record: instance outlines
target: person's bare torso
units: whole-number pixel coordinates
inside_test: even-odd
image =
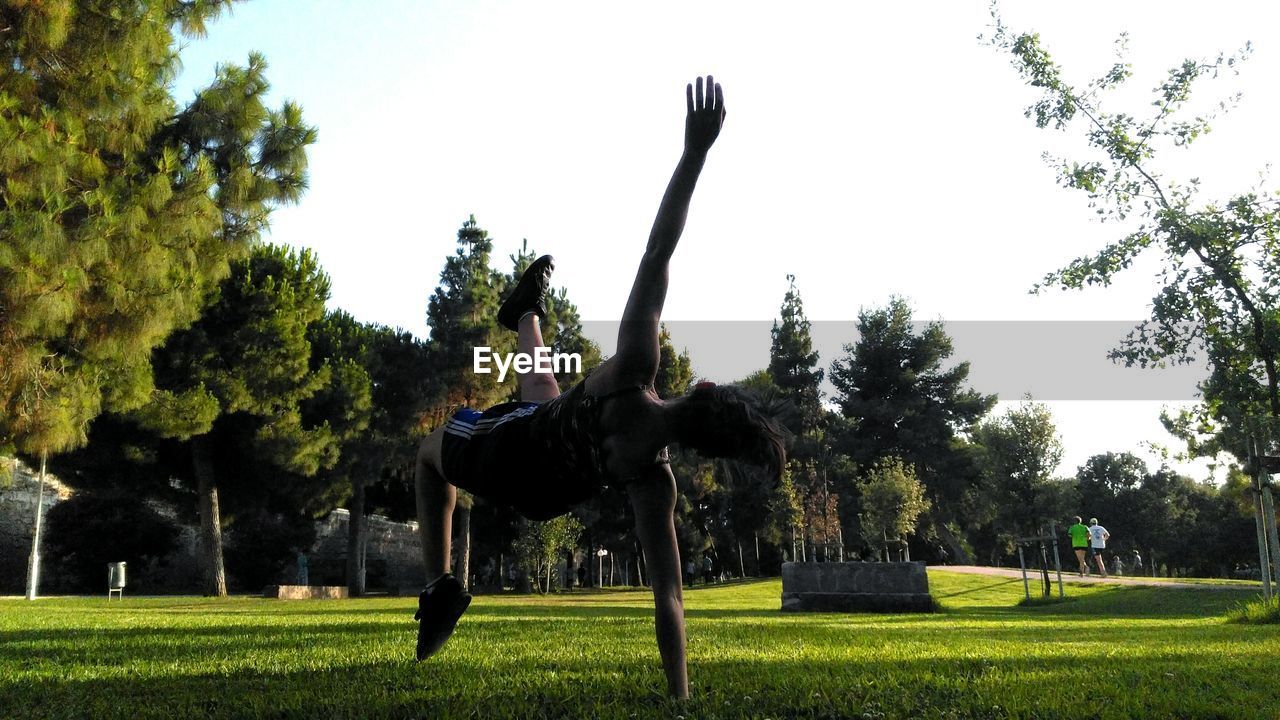
[[[599,429],[603,435],[600,442],[605,468],[614,479],[624,483],[640,475],[657,461],[659,454],[665,445],[662,410],[663,404],[653,389],[649,388],[616,395],[605,400],[601,412]]]

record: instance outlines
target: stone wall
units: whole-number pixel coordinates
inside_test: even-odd
[[[38,497],[38,472],[19,461],[15,461],[11,480],[0,488],[0,594],[24,594]],[[51,507],[71,496],[70,490],[51,475],[46,475],[43,510],[45,517]],[[56,567],[51,567],[46,556],[42,565],[42,577],[56,573]]]
[[[376,514],[368,517],[368,544],[366,552],[367,589],[375,590],[421,585],[425,574],[416,523],[396,523]],[[349,514],[346,509],[337,509],[316,523],[317,538],[311,549],[307,551],[307,585],[347,585],[345,580]],[[181,526],[181,534],[175,551],[166,556],[149,574],[149,590],[160,592],[197,592],[201,586],[198,570],[198,526]],[[275,578],[274,582],[281,585],[298,584],[299,575],[296,563],[289,562]],[[237,588],[237,592],[261,593],[262,588]],[[235,571],[228,568],[229,575]]]
[[[421,585],[425,574],[417,522],[397,523],[376,514],[368,517],[368,543],[366,551],[366,583],[369,590],[392,589]],[[317,525],[317,540],[308,556],[309,583],[315,585],[345,585],[345,570],[349,521],[349,512],[345,509],[336,509]]]

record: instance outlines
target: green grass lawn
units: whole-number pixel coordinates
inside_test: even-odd
[[[550,597],[478,597],[443,653],[423,664],[413,663],[413,598],[286,602],[259,599],[131,598],[108,605],[104,598],[0,600],[0,718],[317,717],[821,718],[1016,717],[1069,718],[1221,717],[1276,718],[1280,713],[1280,626],[1228,624],[1224,614],[1254,593],[1069,585],[1069,602],[1021,609],[1022,580],[930,572],[931,588],[946,610],[932,615],[780,614],[779,581],[752,582],[687,592],[691,701],[679,705],[664,698],[647,592],[627,591],[583,592]]]

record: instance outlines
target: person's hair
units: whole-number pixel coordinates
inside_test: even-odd
[[[749,392],[737,386],[704,384],[697,387],[678,401],[673,414],[673,430],[677,443],[709,458],[735,458],[761,467],[780,480],[786,461],[786,454],[782,431],[774,421],[764,415]]]
[[[1073,519],[1076,524],[1078,524],[1082,523],[1082,518],[1079,516],[1073,516]]]
[[[1094,525],[1098,524],[1098,520],[1095,518],[1091,518],[1090,521],[1090,525]]]

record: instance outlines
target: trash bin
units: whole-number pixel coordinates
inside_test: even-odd
[[[108,600],[114,592],[122,598],[123,590],[126,585],[126,562],[108,563]]]

